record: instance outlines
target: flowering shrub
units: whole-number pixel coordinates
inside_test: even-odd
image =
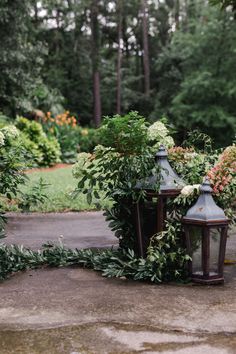
[[[13,125],[9,125],[9,126],[4,127],[1,129],[1,133],[5,136],[5,138],[9,140],[18,138],[19,137],[19,133],[18,129],[14,126]]]
[[[193,148],[184,148],[179,146],[177,147],[175,146],[168,149],[168,156],[169,160],[177,162],[181,162],[180,163],[185,161],[186,162],[192,159],[196,154]]]
[[[219,157],[218,161],[216,163],[208,172],[208,176],[210,179],[216,199],[218,203],[222,208],[226,209],[227,216],[232,220],[236,222],[235,213],[236,191],[236,145],[228,146]]]
[[[154,149],[169,133],[163,123],[157,122],[149,128],[143,117],[139,116],[135,111],[123,117],[117,116],[107,119],[100,131],[102,135],[101,142],[106,146],[98,145],[93,155],[80,154],[78,163],[74,167],[74,176],[79,178],[77,192],[85,192],[89,203],[94,197],[97,202],[102,195],[101,191],[105,192],[106,197],[112,201],[112,206],[105,214],[111,228],[119,240],[120,249],[112,254],[103,269],[106,276],[124,276],[136,279],[146,279],[156,282],[173,279],[185,278],[185,263],[188,258],[181,242],[183,233],[181,219],[196,200],[199,194],[199,187],[207,173],[211,170],[218,160],[218,153],[199,150],[196,152],[194,147],[185,148],[172,146],[169,150],[170,163],[187,184],[182,190],[178,197],[168,202],[168,208],[165,232],[152,236],[148,250],[146,259],[139,259],[136,254],[136,239],[133,209],[138,198],[145,199],[145,191],[136,190],[137,181],[153,174],[159,176],[160,172],[154,162]],[[216,195],[216,202],[224,208],[228,217],[233,221],[233,214],[230,209],[232,205],[232,195],[229,189],[224,194]],[[235,156],[229,147],[223,154],[226,160],[233,159],[223,164],[228,166],[234,166]],[[235,186],[233,187],[231,179],[230,187],[235,199]],[[158,191],[159,183],[157,179],[156,191]]]
[[[83,128],[79,126],[76,118],[67,111],[54,117],[52,116],[51,112],[48,112],[41,122],[44,130],[48,136],[55,137],[58,141],[60,145],[61,153],[61,158],[63,162],[71,163],[76,161],[77,153],[81,151],[88,152],[92,151],[97,143],[95,129],[87,128]]]
[[[218,194],[223,191],[236,176],[236,146],[234,145],[225,149],[223,153],[221,154],[217,163],[208,173],[208,175],[214,187],[213,186],[214,193]]]
[[[44,123],[49,123],[50,126],[51,124],[51,129],[56,128],[59,126],[67,126],[76,127],[77,123],[77,121],[75,117],[74,116],[70,116],[70,112],[68,111],[64,112],[64,113],[56,115],[55,118],[52,117],[51,112],[47,112],[47,113],[44,119],[43,118]]]

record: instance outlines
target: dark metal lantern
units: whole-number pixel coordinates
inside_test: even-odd
[[[223,210],[217,206],[212,196],[212,189],[208,178],[207,177],[200,188],[201,193],[195,205],[191,207],[183,219],[186,241],[187,250],[192,259],[189,263],[189,272],[193,282],[208,284],[216,284],[224,282],[223,271],[228,226],[228,220]]]
[[[185,184],[179,176],[174,171],[170,165],[167,158],[168,154],[164,146],[161,145],[155,157],[156,163],[160,168],[160,175],[153,175],[144,180],[138,182],[136,188],[144,190],[146,193],[146,198],[136,203],[135,208],[135,216],[136,230],[138,245],[138,250],[139,256],[144,257],[146,254],[147,248],[150,242],[150,238],[154,235],[164,230],[164,225],[166,217],[166,207],[168,198],[173,198],[180,194],[181,190]],[[158,192],[156,187],[159,181],[160,185],[160,189]]]

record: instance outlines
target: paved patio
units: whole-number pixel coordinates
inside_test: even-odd
[[[130,353],[201,354],[208,353],[217,354],[236,353],[236,265],[225,266],[225,277],[226,281],[224,286],[208,286],[172,284],[155,285],[119,279],[107,279],[93,271],[75,268],[43,269],[20,273],[0,284],[0,354],[45,354]],[[50,214],[9,215],[8,236],[4,241],[22,244],[36,248],[48,240],[55,240],[62,234],[68,247],[106,247],[117,244],[115,239],[105,224],[102,213],[89,212],[87,213]],[[227,246],[227,259],[236,259],[236,246],[235,239],[232,235]]]

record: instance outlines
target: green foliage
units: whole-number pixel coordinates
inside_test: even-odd
[[[224,9],[230,6],[232,7],[232,11],[235,12],[236,10],[236,1],[234,0],[209,0],[209,3],[213,5],[220,5],[222,9]]]
[[[9,125],[12,121],[13,120],[9,117],[0,112],[0,129],[7,125]]]
[[[0,3],[0,33],[1,39],[0,62],[0,69],[1,73],[0,82],[0,92],[1,110],[6,114],[15,117],[17,112],[28,111],[32,109],[32,106],[30,98],[33,87],[34,88],[36,81],[40,80],[40,70],[42,66],[42,53],[44,50],[40,41],[35,41],[33,28],[31,20],[31,1],[27,0],[17,0],[13,1],[3,0]]]
[[[140,153],[144,149],[147,144],[147,128],[145,124],[145,119],[136,112],[131,112],[124,116],[116,115],[113,118],[107,117],[104,118],[103,125],[99,130],[100,136],[100,141],[103,146],[108,147],[114,148],[117,152],[121,153],[130,154]]]
[[[97,144],[98,145],[100,143],[100,139],[99,134],[97,129],[91,128],[80,128],[79,147],[79,151],[82,152],[87,152],[89,153],[93,151]]]
[[[22,191],[19,192],[21,197],[20,201],[18,204],[19,208],[23,211],[30,211],[31,206],[32,207],[37,207],[41,204],[45,202],[46,199],[48,199],[48,195],[46,194],[47,190],[47,188],[49,185],[47,182],[46,184],[41,176],[38,181],[26,192],[22,193]]]
[[[42,250],[37,251],[33,251],[22,246],[12,245],[8,246],[3,244],[0,245],[0,279],[3,280],[13,273],[24,270],[41,267],[46,265],[55,267],[70,266],[75,265],[86,268],[91,268],[97,271],[101,271],[103,276],[110,277],[125,277],[129,279],[148,281],[159,283],[163,280],[180,279],[183,274],[181,263],[178,265],[181,269],[169,269],[166,278],[164,278],[164,267],[162,266],[165,261],[165,257],[159,258],[156,253],[155,260],[152,259],[154,251],[150,249],[150,256],[146,259],[140,259],[136,257],[134,252],[130,250],[125,251],[109,250],[97,250],[93,249],[77,250],[66,249],[60,241],[59,244],[44,244]],[[182,256],[182,263],[189,258]],[[174,254],[170,255],[168,256],[174,258]]]
[[[31,99],[33,107],[35,107],[45,112],[51,111],[53,115],[56,115],[64,111],[64,98],[61,94],[57,89],[52,89],[44,84],[45,83],[41,82],[36,85],[36,86],[32,92]]]
[[[37,267],[44,264],[44,259],[40,252],[35,252],[25,248],[22,246],[18,246],[14,245],[8,246],[1,243],[0,250],[0,279],[3,280],[8,277],[12,273],[28,269]]]
[[[206,133],[210,133],[216,147],[226,146],[231,143],[236,131],[235,120],[236,111],[235,100],[235,81],[233,73],[235,69],[235,35],[236,23],[228,13],[220,13],[213,9],[208,9],[203,6],[196,19],[191,19],[189,25],[191,30],[187,31],[177,31],[174,35],[170,43],[157,61],[158,69],[166,76],[170,76],[171,86],[169,92],[167,87],[160,88],[159,100],[156,104],[163,111],[167,113],[179,132],[178,137],[180,140],[185,139],[187,132],[194,129],[198,129]],[[164,91],[168,97],[162,97]],[[163,85],[167,84],[166,80]]]
[[[207,134],[203,133],[198,130],[194,130],[192,131],[187,133],[187,139],[183,142],[183,146],[193,148],[195,149],[195,151],[206,153],[212,153],[213,151],[212,143],[213,144],[211,137]]]
[[[105,124],[99,129],[102,134],[101,139],[107,146],[98,145],[94,151],[94,155],[84,154],[79,154],[78,160],[73,169],[74,175],[78,180],[77,194],[82,192],[86,194],[88,203],[95,199],[97,203],[101,197],[105,197],[112,202],[112,208],[105,213],[107,219],[110,223],[110,226],[119,239],[120,245],[123,249],[135,249],[135,243],[133,213],[132,211],[138,198],[142,198],[145,193],[137,190],[136,186],[139,179],[143,179],[149,176],[152,171],[157,177],[157,183],[156,188],[159,189],[159,168],[155,163],[152,146],[149,146],[148,133],[144,118],[135,112],[133,112],[123,117],[117,115],[112,118],[106,120]]]
[[[44,164],[43,159],[43,154],[40,150],[37,143],[33,142],[28,136],[28,135],[23,132],[20,132],[20,136],[19,138],[24,149],[25,158],[27,159],[27,167],[36,167]]]
[[[34,162],[41,166],[50,166],[60,162],[60,155],[61,155],[59,143],[56,139],[52,137],[48,138],[43,130],[42,125],[39,123],[34,121],[30,121],[27,119],[22,117],[18,117],[16,121],[16,125],[19,130],[23,133],[22,138],[22,143],[25,144],[25,148],[29,153],[32,146],[32,158]]]
[[[19,185],[25,183],[25,177],[23,171],[26,167],[25,155],[25,151],[18,137],[19,133],[14,126],[9,126],[1,129],[0,132],[0,237],[4,236],[4,229],[5,219],[3,215],[4,213],[4,206],[1,197],[11,199],[16,196],[19,189]]]
[[[127,117],[115,116],[101,128],[106,145],[111,144],[112,147],[97,146],[93,155],[80,154],[81,160],[74,166],[74,173],[79,179],[77,192],[81,191],[86,194],[89,202],[94,198],[99,199],[101,190],[106,191],[106,197],[112,201],[112,208],[105,211],[105,215],[111,229],[119,240],[120,250],[118,255],[111,258],[104,272],[105,276],[124,276],[136,279],[150,280],[156,282],[184,277],[184,263],[186,259],[185,253],[179,242],[181,233],[180,226],[172,225],[169,220],[167,232],[160,235],[155,235],[149,248],[147,259],[138,259],[137,254],[137,246],[135,230],[135,217],[134,213],[135,205],[140,198],[145,198],[145,191],[136,189],[137,182],[153,174],[156,178],[156,188],[158,192],[160,180],[160,173],[159,166],[154,163],[153,147],[148,145],[149,139],[159,139],[159,136],[167,135],[168,131],[164,125],[155,125],[150,133],[147,129],[143,117],[131,114]],[[125,130],[128,124],[129,129]],[[128,135],[128,131],[133,132]],[[138,140],[141,144],[137,145]]]

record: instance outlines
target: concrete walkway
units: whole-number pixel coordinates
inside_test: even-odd
[[[3,242],[10,243],[23,244],[24,246],[36,249],[40,248],[42,244],[50,241],[57,242],[61,235],[65,244],[65,245],[71,248],[89,248],[87,247],[103,248],[110,247],[117,244],[117,239],[113,235],[103,217],[103,212],[97,212],[91,211],[88,212],[51,213],[46,214],[36,213],[26,213],[22,214],[10,213],[7,214],[8,219],[7,228],[7,237]]]
[[[157,353],[194,354],[219,354],[236,353],[236,265],[225,267],[225,286],[205,286],[168,284],[154,285],[120,279],[107,279],[93,271],[75,268],[45,269],[20,273],[0,284],[0,354],[91,354]],[[105,224],[101,213],[84,213],[52,214],[43,216],[38,214],[21,216],[10,215],[9,220],[7,242],[15,242],[36,248],[44,242],[50,240],[55,240],[63,233],[67,245],[71,247],[106,246],[117,243]],[[230,237],[227,248],[227,258],[236,259],[236,248],[234,237]]]

